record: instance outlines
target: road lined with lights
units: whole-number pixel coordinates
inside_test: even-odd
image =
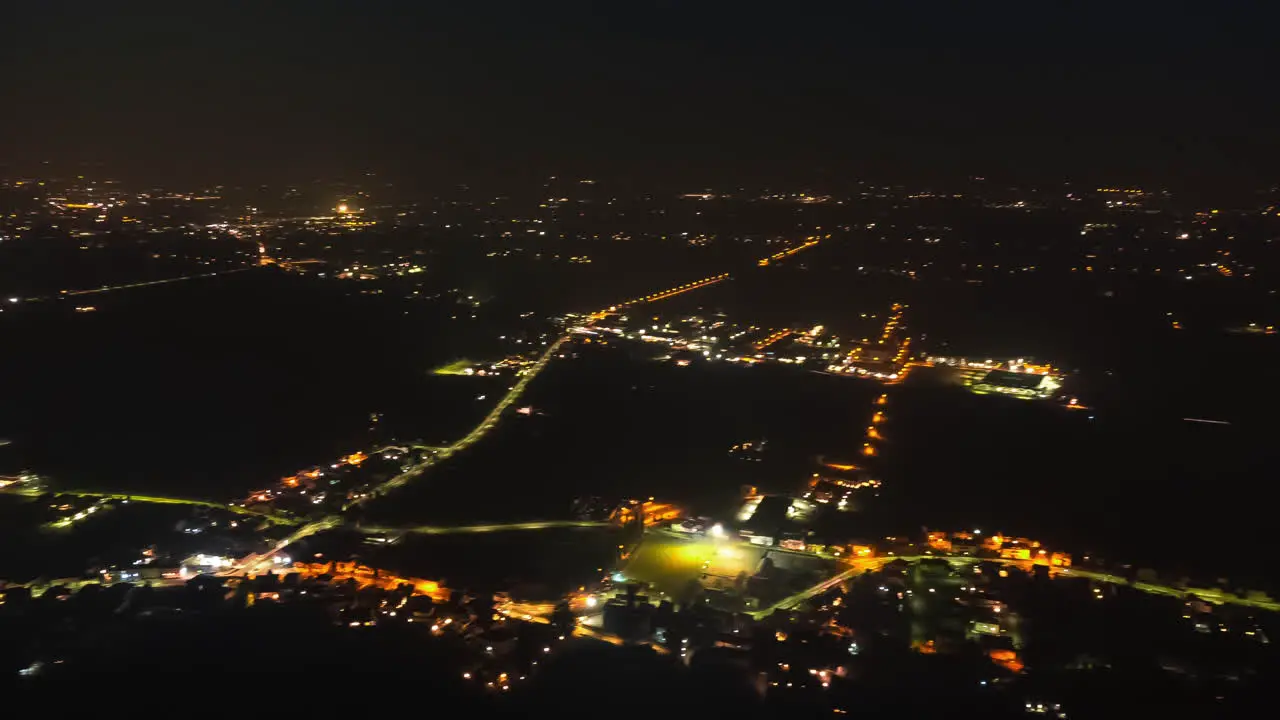
[[[89,497],[128,502],[138,502],[152,504],[187,505],[223,510],[242,515],[258,517],[278,524],[297,525],[302,521],[287,514],[234,504],[187,498],[153,496],[114,492],[67,490],[38,491],[22,489],[0,489],[4,493],[35,497],[47,494],[59,496]]]
[[[543,371],[572,335],[567,334],[556,339],[522,375],[478,425],[460,439],[446,446],[435,448],[429,457],[350,502],[343,509],[350,508],[403,486],[430,468],[480,440],[498,424],[503,414],[524,392],[532,380]],[[218,575],[225,576],[249,575],[278,569],[277,557],[281,550],[304,538],[346,524],[341,515],[332,515],[302,526],[263,553],[250,555]],[[223,509],[239,514],[256,516],[279,523],[296,525],[301,521],[285,515],[236,504],[181,498],[135,495],[124,493],[67,491],[60,494],[165,504],[182,504]],[[421,526],[405,529],[385,529],[386,532],[410,532],[424,534],[470,534],[543,529],[604,527],[609,523],[586,521],[535,521],[519,523],[458,526]],[[730,277],[728,272],[621,303],[621,306],[657,301],[720,282]],[[64,296],[98,293],[119,289],[143,287],[254,269],[240,269],[79,291],[62,291]],[[30,491],[0,490],[25,495],[39,495]],[[380,532],[368,527],[369,532]]]
[[[778,342],[793,333],[795,331],[788,329],[782,329],[774,332],[757,342],[753,346],[755,350],[762,350],[767,347]]]
[[[140,288],[231,274],[248,271],[256,268],[258,266],[251,266],[169,278],[150,281],[146,281],[79,290],[62,290],[57,295],[39,296],[24,298],[9,298],[10,303],[43,301],[60,297],[71,297],[110,292],[120,290]]]
[[[455,453],[466,448],[484,437],[499,421],[502,415],[523,393],[531,381],[545,368],[569,337],[565,335],[555,340],[539,358],[508,391],[494,408],[467,435],[455,442],[441,448],[434,454],[408,470],[390,479],[373,489],[366,495],[353,501],[348,507],[359,504],[371,498],[379,496],[398,488],[424,473],[430,467],[448,459]]]
[[[730,278],[731,273],[723,273],[718,275],[712,276],[640,297],[615,304],[605,310],[601,310],[591,314],[592,319],[601,319],[610,312],[613,312],[625,307],[664,300],[677,295],[721,282]]]
[[[748,613],[757,619],[764,617],[777,610],[790,610],[804,602],[825,592],[845,581],[857,575],[874,570],[879,570],[887,562],[899,558],[889,557],[858,559],[852,561],[853,566],[846,570],[805,590],[783,599],[769,607]]]
[[[341,526],[344,522],[343,518],[335,515],[307,524],[285,538],[278,541],[268,550],[263,553],[250,555],[228,570],[218,573],[219,576],[253,575],[263,572],[268,572],[279,569],[275,559],[282,550],[302,539],[314,534]]]
[[[408,527],[392,527],[370,526],[362,527],[360,531],[368,533],[408,533],[434,535],[449,534],[469,534],[575,528],[599,528],[612,526],[610,522],[598,521],[553,520],[549,521],[536,521],[496,524],[485,524],[450,526],[434,526],[428,525]]]
[[[350,505],[357,505],[371,498],[379,496],[402,486],[422,474],[430,467],[448,459],[455,453],[468,447],[483,438],[500,420],[503,414],[523,393],[530,382],[542,372],[566,341],[571,340],[571,334],[566,334],[555,340],[533,365],[529,367],[485,418],[462,439],[438,449],[433,455],[417,465],[374,488],[366,495],[353,501]],[[721,282],[730,277],[730,273],[723,273],[611,306],[611,310],[636,304],[654,302]],[[593,318],[602,317],[605,310],[592,314]]]
[[[816,245],[821,241],[817,236],[811,236],[801,245],[771,255],[761,259],[756,263],[760,267],[767,267],[771,262],[784,259]]]
[[[908,562],[943,559],[948,561],[969,564],[988,562],[1017,566],[1025,571],[1030,569],[1035,563],[1029,561],[1001,558],[951,557],[932,555],[914,556],[887,556],[851,560],[854,566],[805,590],[782,600],[767,608],[749,613],[754,617],[761,618],[776,610],[792,609],[804,602],[825,592],[846,580],[862,573],[879,569],[889,562],[897,560]],[[1137,581],[1131,582],[1121,576],[1075,568],[1063,568],[1051,567],[1051,573],[1068,577],[1077,577],[1117,585],[1128,586],[1145,593],[1171,596],[1181,598],[1191,595],[1211,603],[1239,605],[1280,613],[1280,602],[1268,600],[1245,598],[1208,588],[1178,588],[1160,584]]]
[[[182,276],[152,281],[147,281],[75,291],[63,291],[59,295],[68,296],[76,296],[101,293],[119,290],[139,288],[212,277],[248,271],[257,267],[255,266],[192,275]]]

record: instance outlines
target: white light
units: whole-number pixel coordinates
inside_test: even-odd
[[[598,603],[598,599],[594,596],[587,596],[585,603],[587,607],[592,608],[596,607]]]
[[[720,538],[725,537],[726,533],[723,527],[720,523],[716,523],[709,528],[708,532],[711,536]]]

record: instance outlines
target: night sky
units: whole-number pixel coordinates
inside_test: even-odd
[[[5,5],[0,31],[0,175],[90,167],[137,182],[292,182],[372,171],[403,182],[454,183],[553,174],[662,180],[699,186],[729,181],[916,180],[984,175],[1040,181],[1066,178],[1144,182],[1275,182],[1280,160],[1280,92],[1276,91],[1278,12],[1234,10],[1247,4],[1065,3],[1042,0],[1011,4],[952,2],[835,3],[479,2],[66,2],[23,0]]]

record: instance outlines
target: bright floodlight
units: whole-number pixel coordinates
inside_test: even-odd
[[[720,523],[716,523],[711,526],[708,531],[711,536],[719,538],[725,537],[726,533],[723,527]]]
[[[587,607],[592,608],[597,607],[598,601],[596,597],[592,595],[587,597],[585,603]]]

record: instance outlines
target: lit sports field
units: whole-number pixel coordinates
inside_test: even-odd
[[[836,573],[837,565],[834,561],[773,548],[767,548],[739,541],[721,540],[703,536],[687,536],[663,530],[646,532],[644,540],[623,569],[624,576],[628,579],[652,584],[656,590],[671,595],[679,595],[690,579],[698,579],[707,587],[731,586],[740,573],[754,574],[767,552],[780,568],[798,561],[808,564],[829,565],[832,574]]]

